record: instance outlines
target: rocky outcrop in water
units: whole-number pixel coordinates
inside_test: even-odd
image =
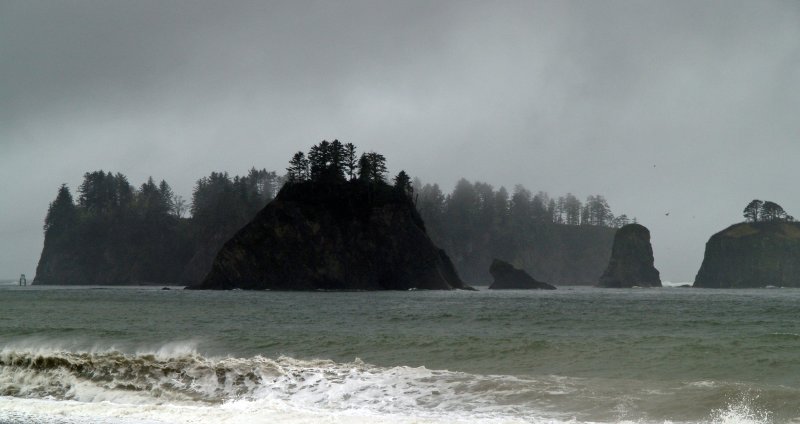
[[[554,290],[557,288],[545,282],[538,281],[533,278],[523,270],[515,268],[510,264],[504,261],[498,259],[494,259],[490,267],[489,271],[494,279],[493,283],[489,287],[489,289],[535,289]]]
[[[639,224],[629,224],[618,229],[615,235],[610,261],[598,284],[599,287],[615,288],[644,287],[662,287],[658,270],[654,266],[654,260],[652,248],[650,241],[650,233],[647,228]]]
[[[446,254],[432,243],[426,232],[424,224],[408,196],[387,185],[352,181],[321,183],[308,181],[286,185],[274,200],[222,247],[213,264],[211,271],[201,283],[190,288],[207,289],[344,290],[390,290],[467,288],[460,279]]]
[[[800,287],[800,222],[771,222],[743,223],[733,225],[714,235],[707,242],[703,261],[694,283],[694,287],[709,288],[751,288],[771,286],[784,287]]]

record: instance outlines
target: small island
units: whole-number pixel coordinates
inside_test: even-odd
[[[647,228],[639,224],[628,224],[617,230],[612,248],[612,254],[608,266],[600,279],[598,286],[608,288],[653,287],[661,287],[660,274],[654,266],[654,258],[650,238],[650,233]]]
[[[703,288],[756,288],[772,286],[779,287],[800,287],[800,223],[794,222],[794,218],[786,213],[780,205],[770,201],[752,200],[743,211],[746,221],[731,226],[713,235],[706,244],[705,252],[702,264],[695,278],[694,287]]]
[[[357,159],[354,145],[322,141],[307,153],[299,152],[293,157],[287,170],[288,180],[275,198],[221,248],[212,265],[211,271],[201,283],[188,287],[194,289],[355,290],[466,289],[445,252],[435,246],[428,236],[423,221],[414,207],[410,179],[404,171],[400,171],[391,185],[386,182],[386,162],[383,156],[374,152],[364,153]]]
[[[538,281],[523,270],[516,268],[507,262],[498,259],[494,259],[490,267],[490,273],[494,279],[493,283],[488,288],[492,290],[503,289],[533,289],[554,290],[557,288],[545,282]]]

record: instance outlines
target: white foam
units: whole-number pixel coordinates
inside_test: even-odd
[[[620,422],[638,414],[637,398],[620,397],[618,391],[598,392],[596,383],[574,378],[551,376],[532,378],[496,375],[480,375],[415,367],[377,367],[357,359],[346,364],[326,360],[301,360],[287,357],[209,358],[198,354],[194,343],[186,341],[126,354],[109,347],[76,352],[39,344],[28,350],[6,346],[0,352],[0,423],[65,423],[104,422],[120,424],[187,423],[411,423],[546,423],[579,422],[564,407],[581,399],[615,406],[613,422]],[[752,399],[742,399],[712,413],[705,422],[724,424],[752,424],[769,422],[769,415],[752,407]],[[698,381],[685,385],[705,389],[714,388],[716,382]]]
[[[135,418],[158,421],[167,413],[166,422],[173,422],[172,411],[179,410],[176,415],[223,414],[240,411],[232,416],[260,414],[271,417],[278,413],[283,414],[319,417],[338,417],[333,422],[349,422],[350,417],[374,416],[391,423],[395,419],[427,422],[458,421],[512,422],[531,419],[540,416],[532,408],[504,400],[533,389],[548,393],[568,393],[562,380],[542,384],[509,376],[481,376],[463,373],[431,370],[423,367],[376,367],[358,360],[348,363],[337,363],[327,360],[301,360],[285,357],[274,359],[257,356],[250,358],[208,358],[197,354],[193,343],[183,342],[127,354],[112,348],[94,348],[89,351],[74,352],[62,349],[61,344],[46,345],[30,341],[0,349],[0,393],[21,413],[25,413],[26,402],[39,402],[35,408],[48,407],[56,414],[94,413],[101,404],[104,410],[116,410],[115,417],[151,410],[154,414]],[[224,417],[214,415],[212,422],[222,422]]]

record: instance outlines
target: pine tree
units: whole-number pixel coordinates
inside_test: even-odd
[[[62,184],[59,189],[55,200],[50,203],[44,224],[44,231],[47,236],[50,236],[62,233],[76,224],[78,217],[77,209],[70,191],[66,184]]]
[[[773,221],[784,220],[787,215],[783,208],[779,205],[773,202],[769,201],[764,201],[760,209],[760,213],[762,220],[767,221]]]
[[[385,182],[385,177],[387,173],[386,160],[384,156],[378,153],[374,152],[370,152],[366,154],[366,156],[369,162],[369,180],[375,183],[381,183]]]
[[[399,192],[409,197],[413,197],[413,189],[411,185],[410,178],[407,173],[403,170],[401,170],[394,179],[394,189]]]
[[[760,217],[760,213],[764,202],[758,199],[754,199],[745,207],[743,211],[743,215],[747,222],[758,222]]]
[[[356,178],[356,173],[358,166],[358,162],[356,154],[356,149],[355,145],[351,143],[344,144],[344,158],[343,162],[345,171],[347,175],[348,179],[352,180]]]
[[[289,163],[289,167],[287,169],[287,177],[289,182],[294,183],[306,181],[309,177],[309,162],[305,155],[302,151],[298,151],[292,158]]]

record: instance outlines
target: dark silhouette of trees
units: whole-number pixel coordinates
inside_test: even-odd
[[[358,167],[358,179],[362,181],[376,183],[385,183],[385,178],[387,173],[386,160],[384,156],[375,152],[366,152],[360,157]]]
[[[306,181],[310,178],[309,162],[305,155],[302,151],[298,151],[292,158],[289,163],[289,167],[287,169],[287,180],[292,183]]]
[[[786,213],[786,212],[781,206],[774,202],[770,201],[763,201],[756,199],[754,199],[744,208],[743,213],[746,222],[775,221],[781,221],[790,222],[794,221],[794,217]]]
[[[760,214],[763,203],[765,203],[760,200],[754,199],[744,208],[743,213],[744,216],[747,222],[758,222],[760,218]]]
[[[769,201],[764,201],[761,207],[760,214],[763,221],[780,221],[785,220],[787,215],[783,208],[779,205],[773,202]]]
[[[563,204],[564,223],[568,225],[580,225],[580,218],[582,210],[582,204],[573,194],[569,193],[564,197]]]
[[[413,197],[413,189],[410,178],[407,173],[403,169],[394,177],[394,189],[399,192],[409,197]]]
[[[582,214],[582,224],[586,225],[605,226],[613,226],[614,217],[606,200],[603,196],[599,195],[590,196],[587,197]]]
[[[358,162],[355,145],[352,143],[346,143],[344,146],[344,156],[343,163],[345,172],[349,180],[353,180],[357,177]]]
[[[70,191],[66,184],[62,184],[59,189],[55,200],[50,203],[44,224],[44,229],[46,236],[52,236],[59,235],[76,225],[78,218],[78,212]]]

